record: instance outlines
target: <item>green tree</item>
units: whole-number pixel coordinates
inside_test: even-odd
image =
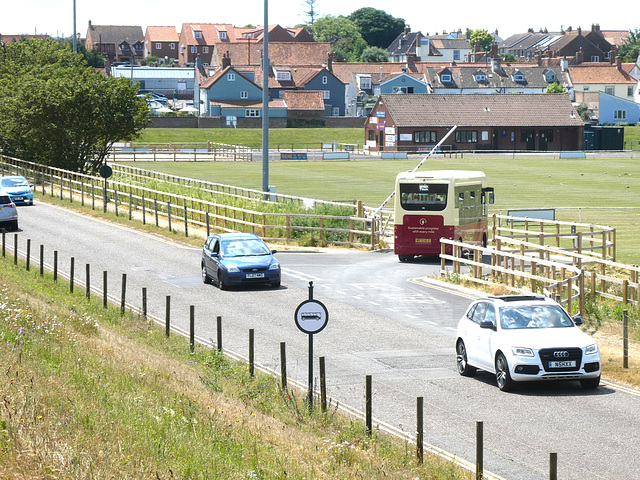
[[[0,46],[0,146],[5,154],[39,163],[81,172],[94,171],[102,164],[113,142],[134,139],[148,122],[148,110],[145,100],[136,97],[137,85],[133,85],[126,79],[112,77],[108,78],[94,68],[88,66],[82,55],[75,53],[66,45],[60,45],[52,40],[29,40]]]
[[[555,93],[563,93],[566,91],[565,90],[562,85],[561,85],[557,82],[552,82],[547,88],[546,93],[552,94]]]
[[[389,62],[389,55],[388,51],[380,47],[370,46],[365,49],[362,54],[361,58],[361,62],[372,63]]]
[[[370,46],[375,46],[380,48],[387,49],[391,44],[403,31],[405,27],[405,19],[394,17],[381,10],[370,7],[364,7],[353,12],[347,17],[359,27],[362,37]]]
[[[336,53],[337,60],[341,62],[358,62],[363,52],[367,45],[361,35],[358,27],[354,22],[343,16],[336,17],[331,15],[326,15],[321,17],[314,22],[313,29],[314,39],[319,42],[328,42],[331,44],[332,52]]]
[[[303,0],[303,4],[306,10],[303,13],[308,20],[306,23],[308,25],[313,25],[318,15],[316,5],[317,7],[317,0]]]
[[[640,53],[640,31],[637,27],[634,31],[629,30],[629,36],[622,40],[622,43],[619,50],[619,54],[622,58],[623,62],[632,63],[636,62]]]
[[[483,51],[486,52],[490,51],[494,38],[487,30],[477,29],[475,30],[471,30],[470,35],[470,42],[473,49],[477,41],[479,42]]]

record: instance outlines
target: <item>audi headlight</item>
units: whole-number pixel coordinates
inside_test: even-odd
[[[533,357],[534,355],[533,350],[529,348],[521,347],[512,347],[512,352],[514,356],[529,357]]]
[[[231,273],[236,273],[240,271],[237,265],[227,265],[227,271]]]
[[[597,344],[593,344],[588,346],[585,348],[585,353],[586,355],[599,353],[598,352],[598,349]]]
[[[269,266],[269,270],[279,270],[280,268],[280,267],[279,263],[273,263]]]

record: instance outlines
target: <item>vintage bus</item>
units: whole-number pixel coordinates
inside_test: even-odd
[[[478,171],[448,170],[419,172],[404,172],[397,175],[395,189],[394,212],[395,216],[394,235],[394,251],[399,257],[399,261],[408,261],[417,256],[438,256],[441,252],[440,237],[486,246],[488,237],[487,204],[494,203],[494,192],[492,187],[485,187],[485,173]],[[446,253],[452,253],[449,247]]]

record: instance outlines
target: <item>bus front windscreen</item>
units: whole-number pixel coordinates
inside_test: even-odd
[[[448,184],[405,183],[399,185],[400,202],[403,209],[410,211],[441,211],[445,210],[447,203]]]

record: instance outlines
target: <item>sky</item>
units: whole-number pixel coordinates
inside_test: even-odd
[[[359,8],[372,7],[398,18],[403,18],[412,31],[432,34],[470,29],[483,29],[493,32],[497,29],[503,39],[531,28],[537,31],[544,28],[554,32],[569,27],[589,30],[592,24],[599,24],[602,30],[634,30],[640,27],[640,18],[636,15],[623,15],[624,11],[635,11],[636,0],[623,0],[616,4],[616,8],[580,8],[580,2],[540,2],[537,8],[534,2],[480,2],[469,0],[457,0],[454,7],[447,8],[449,2],[430,2],[426,0],[385,1],[381,0],[316,0],[315,9],[318,17],[323,15],[346,16]],[[264,0],[224,0],[179,2],[175,0],[76,0],[76,30],[84,39],[90,19],[94,25],[140,25],[144,32],[147,26],[176,26],[179,34],[182,23],[229,23],[235,26],[260,25],[264,23]],[[1,0],[0,13],[0,34],[48,34],[52,36],[70,36],[73,32],[73,0]],[[268,4],[268,23],[288,27],[307,22],[309,18],[304,12],[309,9],[303,0],[270,0]],[[527,11],[518,11],[521,5]]]

